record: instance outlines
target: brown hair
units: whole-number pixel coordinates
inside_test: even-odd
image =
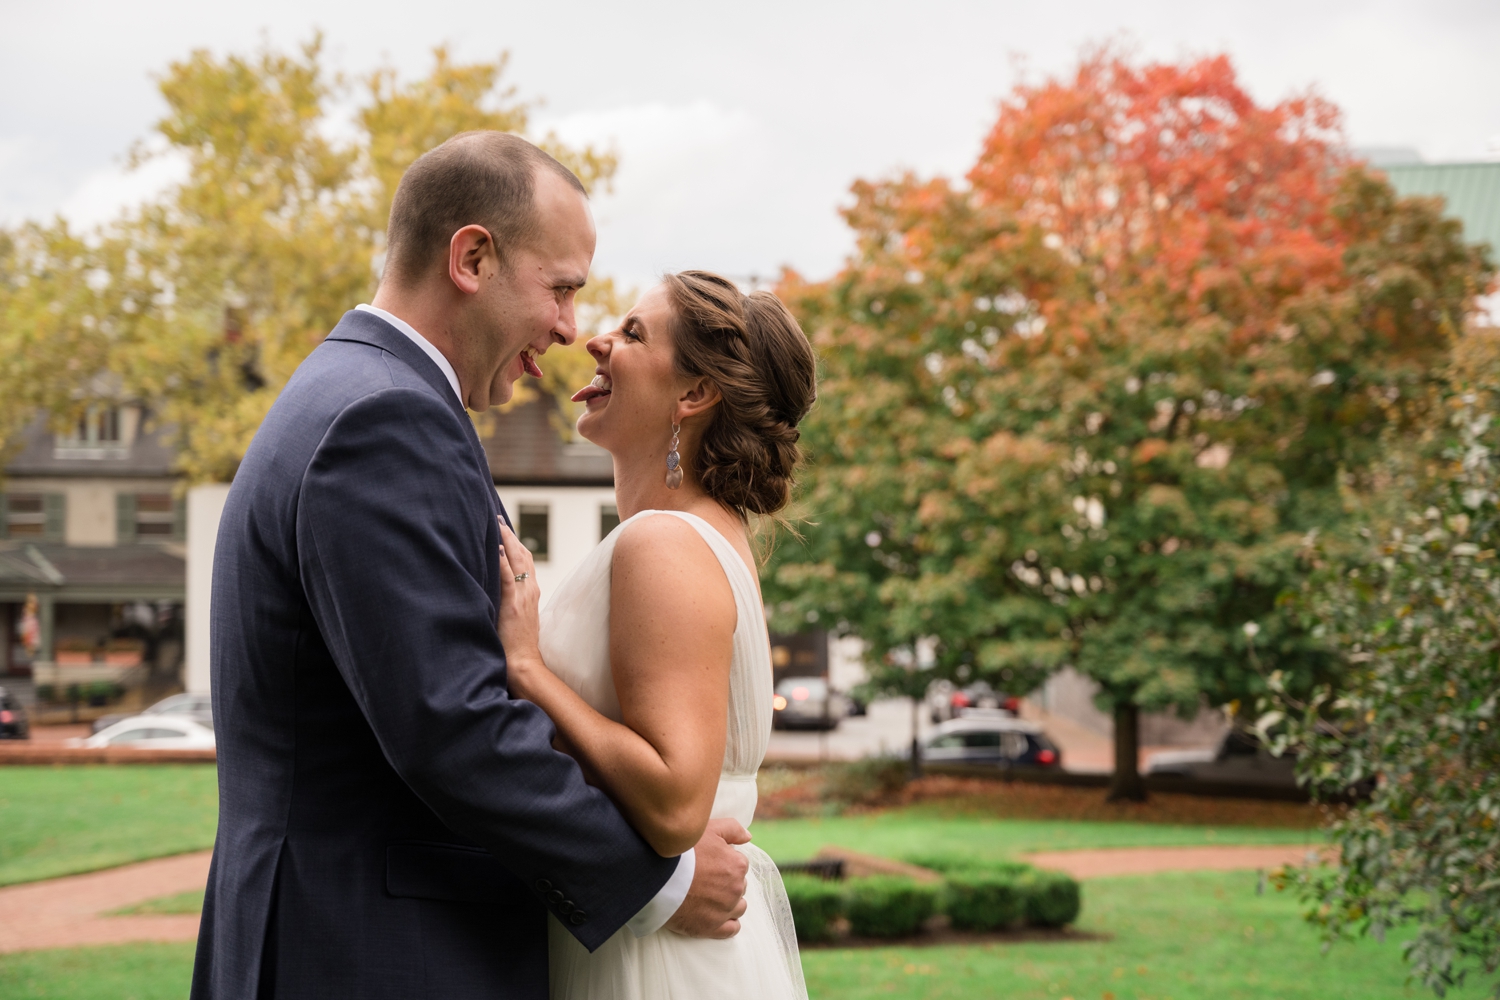
[[[794,470],[800,458],[798,425],[816,398],[816,360],[805,335],[785,305],[771,292],[758,291],[746,297],[729,279],[706,271],[683,271],[662,279],[674,307],[673,334],[676,372],[687,378],[708,377],[719,389],[722,399],[714,409],[692,464],[708,495],[742,513],[773,514],[789,503]]]
[[[415,286],[446,252],[454,231],[475,223],[488,229],[500,259],[504,262],[507,248],[526,245],[541,227],[534,208],[535,175],[545,168],[566,179],[578,192],[587,194],[580,180],[566,167],[524,138],[497,131],[472,131],[458,134],[418,158],[404,173],[394,195],[388,223],[385,274],[404,287]]]

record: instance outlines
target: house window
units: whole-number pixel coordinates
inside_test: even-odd
[[[135,520],[137,536],[143,538],[170,538],[176,533],[177,519],[176,505],[172,494],[137,494]]]
[[[620,524],[620,519],[617,506],[613,504],[608,504],[600,506],[600,525],[599,536],[601,541]]]
[[[549,507],[545,505],[521,504],[518,509],[517,532],[522,543],[531,553],[536,562],[548,562],[549,544]]]
[[[116,459],[128,457],[128,450],[123,439],[121,410],[117,407],[93,407],[82,415],[69,433],[58,435],[55,444],[55,457],[61,458],[104,459]]]
[[[116,495],[117,517],[117,542],[124,545],[138,541],[165,541],[182,538],[184,522],[181,502],[168,493],[120,493]]]
[[[0,497],[0,536],[14,538],[27,538],[55,541],[62,539],[65,507],[65,499],[63,494],[13,493]]]

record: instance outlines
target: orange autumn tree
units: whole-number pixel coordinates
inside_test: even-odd
[[[1385,183],[1344,161],[1335,108],[1310,94],[1262,107],[1245,94],[1224,56],[1180,64],[1138,64],[1108,48],[1087,53],[1072,77],[1019,86],[1006,98],[965,188],[942,180],[858,183],[848,217],[859,248],[842,273],[824,285],[786,284],[825,363],[819,401],[803,437],[813,460],[801,500],[810,523],[803,543],[783,542],[767,575],[783,628],[815,612],[866,641],[875,689],[913,696],[935,677],[982,678],[1020,694],[1065,664],[1094,677],[1116,724],[1115,798],[1144,795],[1136,764],[1140,710],[1249,700],[1270,669],[1310,686],[1334,668],[1321,643],[1278,608],[1278,597],[1301,580],[1305,537],[1343,525],[1339,474],[1368,464],[1382,432],[1458,331],[1486,276],[1483,263],[1431,204],[1397,201]]]

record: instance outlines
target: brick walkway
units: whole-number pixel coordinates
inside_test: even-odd
[[[206,884],[211,852],[206,851],[149,861],[93,873],[0,888],[0,953],[136,942],[183,942],[196,940],[199,923],[197,915],[104,916],[108,912],[165,896],[200,889]],[[1024,859],[1040,867],[1063,871],[1081,879],[1178,871],[1268,869],[1287,864],[1306,864],[1311,848],[1295,845],[1118,848],[1035,853]]]
[[[1066,872],[1077,879],[1184,871],[1222,871],[1275,868],[1284,865],[1303,865],[1319,856],[1318,849],[1298,845],[1222,846],[1213,845],[1192,847],[1150,847],[1080,850],[1036,853],[1024,856],[1025,860],[1039,867]]]
[[[0,953],[52,948],[144,942],[195,941],[199,924],[198,915],[157,915],[103,916],[108,912],[161,897],[203,888],[206,884],[211,852],[206,851],[149,861],[97,872],[0,888]]]

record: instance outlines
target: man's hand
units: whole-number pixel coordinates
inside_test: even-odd
[[[692,882],[687,897],[666,925],[668,929],[691,937],[724,939],[738,934],[740,927],[739,919],[746,910],[745,894],[748,859],[730,845],[748,843],[751,838],[743,826],[733,819],[710,820],[703,836],[695,847],[696,863]]]

